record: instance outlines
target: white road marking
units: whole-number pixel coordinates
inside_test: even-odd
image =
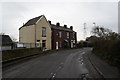
[[[85,52],[80,53],[83,54],[85,54]]]

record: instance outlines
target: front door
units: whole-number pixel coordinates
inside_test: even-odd
[[[73,48],[73,42],[71,40],[71,48]]]
[[[56,50],[58,50],[58,42],[56,42]]]

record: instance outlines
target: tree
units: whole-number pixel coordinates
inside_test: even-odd
[[[110,29],[97,26],[93,28],[91,32],[92,32],[95,36],[104,38],[106,40],[116,40],[120,39],[120,35],[114,32],[113,33],[111,29],[110,31]]]
[[[116,40],[120,39],[120,37],[117,33],[113,32],[109,33],[109,34],[107,38],[110,40]]]
[[[112,30],[109,30],[109,29],[97,26],[93,28],[91,32],[96,36],[101,37],[106,39],[109,34],[112,33]]]
[[[16,42],[18,40],[15,38],[16,37],[10,36],[13,42]]]

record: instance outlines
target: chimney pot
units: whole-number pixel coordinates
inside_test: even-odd
[[[50,19],[49,21],[48,21],[50,25],[51,23]]]
[[[67,25],[64,25],[64,28],[67,28]]]
[[[73,30],[73,26],[70,26],[70,29]]]
[[[56,26],[60,26],[60,23],[58,22],[57,21]]]

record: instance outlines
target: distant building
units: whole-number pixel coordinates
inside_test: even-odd
[[[98,41],[98,37],[94,36],[89,36],[91,37],[87,37],[86,40],[87,42],[92,43],[96,43],[94,42]]]
[[[13,49],[13,42],[9,36],[10,35],[0,35],[0,50],[9,50]]]
[[[28,48],[33,48],[38,47],[39,48],[40,47],[44,49],[49,50],[51,49],[51,28],[47,20],[44,15],[41,15],[41,16],[33,18],[34,19],[31,19],[21,27],[19,29],[19,43],[24,43],[25,47]]]
[[[118,3],[118,32],[120,35],[120,0]]]
[[[86,40],[87,43],[94,43],[98,41],[105,40],[105,38],[101,37],[93,36],[89,36],[91,37],[87,37]]]
[[[51,24],[51,21],[49,21],[50,25],[51,25],[52,33],[52,49],[57,49],[68,48],[72,48],[76,47],[77,41],[77,36],[75,31],[73,31],[73,26],[69,26],[71,27],[69,28],[66,26],[68,25],[60,26],[60,23],[56,23],[56,26],[55,24]]]

